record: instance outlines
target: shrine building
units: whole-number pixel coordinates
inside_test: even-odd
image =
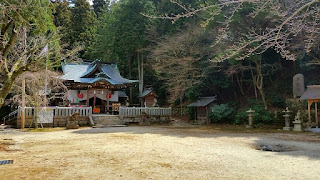
[[[93,113],[108,113],[115,110],[115,108],[119,108],[120,105],[125,103],[128,98],[124,90],[128,87],[136,84],[139,82],[136,80],[131,80],[121,77],[117,64],[113,63],[103,63],[97,60],[93,62],[85,62],[77,64],[73,63],[66,64],[62,66],[63,74],[64,74],[61,78],[66,86],[68,90],[67,94],[67,98],[71,106],[93,106]]]

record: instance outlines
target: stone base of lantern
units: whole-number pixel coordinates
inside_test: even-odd
[[[290,131],[293,129],[290,127],[283,127],[283,130]]]
[[[302,122],[298,120],[294,121],[293,122],[294,126],[293,131],[302,131]]]

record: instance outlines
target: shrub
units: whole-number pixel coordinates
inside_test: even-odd
[[[248,113],[244,111],[245,112],[237,112],[234,119],[234,124],[240,125],[241,124],[246,124],[248,121]]]
[[[286,107],[286,103],[284,98],[282,96],[276,95],[274,96],[272,96],[271,99],[271,103],[273,107],[281,108],[285,108]]]
[[[274,122],[274,119],[271,113],[270,112],[265,110],[262,102],[254,102],[250,101],[251,108],[255,111],[253,114],[254,125],[255,124],[269,124]],[[234,124],[247,124],[248,122],[248,113],[246,112],[249,108],[246,109],[246,110],[242,112],[238,112],[235,116]]]
[[[235,109],[231,107],[227,104],[220,104],[222,105],[217,105],[213,107],[211,113],[209,115],[209,119],[212,121],[210,122],[218,123],[227,122],[231,120],[233,116],[234,110]]]
[[[254,120],[255,125],[256,124],[260,123],[265,124],[269,124],[274,122],[274,119],[271,113],[270,112],[265,110],[264,107],[263,103],[261,102],[257,102],[252,108],[255,112],[253,116]]]
[[[195,109],[193,108],[188,108],[188,116],[189,120],[195,120]]]

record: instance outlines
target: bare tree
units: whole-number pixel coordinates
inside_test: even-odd
[[[270,48],[275,49],[284,58],[288,60],[296,60],[297,54],[301,53],[303,48],[307,54],[312,51],[314,46],[317,46],[319,38],[320,13],[319,0],[235,0],[231,1],[227,0],[219,0],[201,7],[185,7],[180,1],[174,0],[170,1],[185,11],[180,14],[174,14],[159,16],[144,15],[151,18],[170,19],[173,23],[179,19],[194,16],[198,13],[203,12],[208,12],[210,15],[209,21],[213,20],[216,16],[222,12],[226,14],[224,22],[223,20],[217,29],[217,37],[215,43],[211,46],[215,47],[224,43],[230,43],[232,44],[214,59],[214,61],[222,61],[237,56],[237,59],[241,60],[247,58],[252,54],[261,54]],[[232,22],[236,13],[250,3],[253,7],[253,11],[244,18],[255,18],[263,13],[266,14],[265,19],[272,22],[263,28],[258,28],[254,25],[247,27],[246,32],[241,34],[242,35],[234,39],[230,33],[230,25]]]
[[[1,72],[0,73],[1,78],[0,82],[1,84],[0,95],[0,99],[5,99],[7,95],[10,91],[15,81],[22,73],[27,71],[34,72],[38,71],[39,69],[43,69],[46,65],[46,61],[47,55],[40,55],[42,49],[48,41],[42,36],[29,37],[25,36],[23,28],[21,28],[16,31],[21,31],[17,36],[16,43],[11,47],[11,51],[4,57],[3,55],[0,68]],[[0,104],[0,108],[3,104],[3,101]]]
[[[64,85],[62,80],[58,78],[62,74],[49,70],[42,70],[35,72],[27,72],[23,74],[26,81],[26,106],[47,106],[50,102],[56,98],[61,98],[66,100],[67,87]],[[21,93],[22,89],[22,83],[23,77],[19,76],[16,80],[10,92],[12,97],[6,100],[6,104],[10,104],[16,106],[21,105],[22,99]],[[45,92],[45,87],[46,79],[47,77],[47,84],[48,92]]]
[[[179,97],[183,96],[186,90],[190,88],[200,84],[205,73],[206,69],[203,65],[202,62],[203,59],[208,59],[210,54],[211,48],[206,48],[202,41],[206,38],[208,38],[203,29],[199,27],[195,26],[189,26],[186,31],[181,32],[176,35],[167,37],[158,43],[156,47],[152,50],[151,59],[153,60],[155,69],[158,73],[158,77],[166,82],[165,84],[169,89],[169,101],[173,102]]]
[[[50,19],[48,5],[49,1],[27,0],[22,1],[4,0],[0,0],[0,74],[1,78],[0,83],[1,84],[0,91],[0,107],[3,105],[4,101],[18,76],[27,71],[36,71],[44,65],[46,61],[46,56],[40,56],[40,54],[45,45],[49,43],[47,36],[51,25],[53,25]]]

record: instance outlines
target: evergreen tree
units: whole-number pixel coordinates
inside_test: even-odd
[[[107,61],[116,61],[123,70],[128,70],[127,72],[130,76],[131,66],[137,55],[136,51],[146,46],[148,41],[146,35],[150,21],[150,19],[143,16],[140,14],[154,9],[153,3],[151,1],[147,0],[131,1],[133,0],[124,0],[117,3],[112,6],[110,11],[104,10],[100,18],[99,27],[97,33],[97,37],[93,45],[90,49],[90,53],[88,53],[88,56],[93,59],[98,58],[103,59]]]
[[[102,12],[104,8],[108,8],[105,6],[109,5],[110,1],[109,3],[109,0],[93,0],[93,5],[94,11],[99,18],[100,13]]]
[[[79,44],[84,46],[86,52],[86,49],[91,43],[94,38],[95,40],[97,23],[96,14],[92,11],[90,9],[90,4],[85,0],[76,0],[75,3],[75,7],[72,9],[71,26],[72,33],[71,42],[74,45],[79,45]]]
[[[71,37],[71,14],[72,16],[71,11],[69,7],[69,2],[66,0],[61,0],[63,1],[58,1],[54,3],[53,7],[54,23],[57,28],[58,29],[60,38],[61,44],[68,44],[69,46],[71,45],[70,41]],[[68,48],[70,47],[65,47]]]

